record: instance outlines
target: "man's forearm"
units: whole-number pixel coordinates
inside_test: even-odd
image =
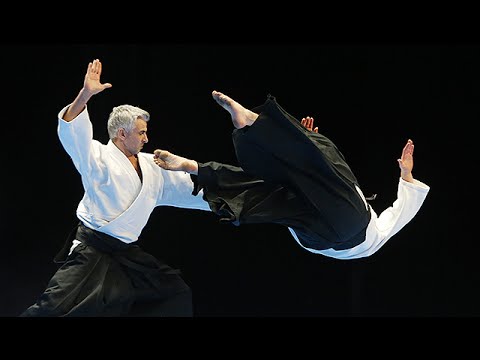
[[[79,93],[75,99],[69,107],[63,116],[63,120],[67,121],[67,122],[71,121],[75,118],[84,110],[87,103],[91,97],[92,95],[87,93],[83,88],[82,88]]]
[[[404,172],[406,173],[401,172],[401,178],[406,181],[409,182],[413,183],[414,181],[414,180],[413,176],[411,172]]]

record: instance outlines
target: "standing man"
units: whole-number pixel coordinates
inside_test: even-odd
[[[85,192],[77,208],[78,226],[68,239],[63,251],[55,259],[62,264],[50,280],[46,289],[36,302],[24,311],[20,316],[164,316],[182,317],[193,315],[191,290],[176,270],[142,250],[138,244],[141,233],[155,207],[160,206],[169,206],[210,211],[209,205],[201,196],[192,196],[193,183],[189,173],[166,171],[155,164],[153,154],[140,152],[148,141],[147,126],[150,116],[146,110],[130,105],[122,105],[112,108],[107,125],[110,140],[105,145],[93,138],[93,130],[88,111],[87,104],[93,96],[111,87],[111,83],[101,83],[102,63],[97,59],[89,64],[82,88],[72,103],[64,107],[58,114],[58,135],[62,144],[80,175]]]

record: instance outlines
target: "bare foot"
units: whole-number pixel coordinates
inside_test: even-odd
[[[248,126],[252,125],[254,121],[258,118],[258,114],[255,113],[245,108],[237,102],[220,92],[214,90],[212,93],[213,98],[215,99],[217,103],[230,113],[234,127],[238,129]]]
[[[188,173],[198,175],[198,165],[196,161],[185,158],[174,154],[168,151],[158,149],[154,151],[154,161],[157,165],[166,170],[175,171],[183,171]]]

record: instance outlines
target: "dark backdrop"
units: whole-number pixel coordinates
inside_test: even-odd
[[[114,85],[88,103],[96,139],[107,142],[106,119],[112,107],[126,102],[147,109],[152,115],[146,152],[160,147],[200,161],[216,160],[236,164],[230,135],[233,128],[228,114],[210,98],[213,89],[226,93],[249,108],[261,104],[269,92],[295,117],[313,116],[322,131],[336,142],[354,170],[365,192],[379,194],[373,205],[378,214],[395,200],[399,171],[396,161],[408,137],[416,144],[414,176],[431,186],[431,191],[417,217],[372,257],[349,261],[337,260],[310,253],[299,247],[286,229],[271,225],[235,227],[219,224],[214,214],[174,208],[156,208],[142,235],[142,246],[181,271],[193,290],[196,316],[201,317],[444,317],[470,317],[480,315],[477,219],[476,149],[480,90],[480,43],[321,43],[235,42],[209,43],[180,41],[159,43],[7,43],[2,46],[3,112],[3,148],[0,281],[0,316],[16,316],[39,296],[57,267],[51,260],[76,222],[75,211],[83,192],[80,179],[56,135],[57,112],[74,98],[81,87],[88,62],[98,57],[104,65],[102,80]]]

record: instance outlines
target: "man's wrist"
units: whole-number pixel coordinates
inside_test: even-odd
[[[413,183],[414,181],[413,175],[410,172],[409,174],[408,174],[403,175],[402,173],[401,177],[404,181]]]

